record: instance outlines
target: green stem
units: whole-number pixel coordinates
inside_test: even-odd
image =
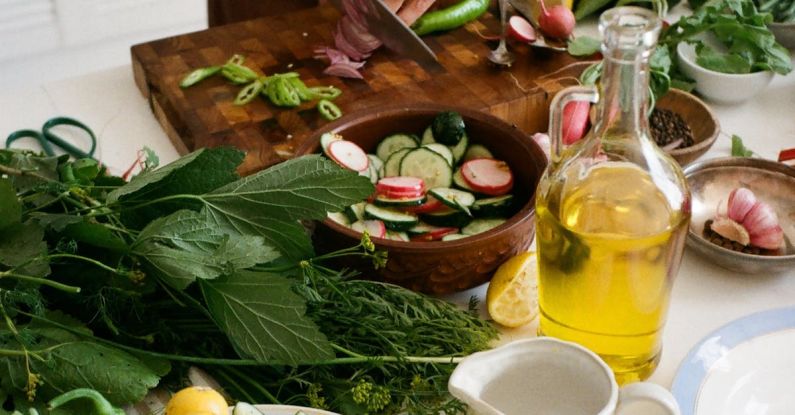
[[[118,408],[116,408],[99,392],[93,389],[85,388],[79,388],[64,393],[51,400],[48,404],[49,409],[52,410],[73,400],[82,398],[89,399],[93,404],[95,410],[98,415],[124,415],[124,411]]]
[[[37,283],[43,285],[49,286],[56,289],[69,293],[76,294],[81,292],[81,288],[64,284],[48,279],[30,276],[15,273],[8,271],[0,272],[0,279],[8,277],[31,282]]]
[[[52,182],[57,181],[41,175],[35,172],[25,170],[17,169],[2,165],[0,165],[0,172],[8,175],[19,176],[25,177],[23,176],[33,177],[39,179],[43,181]]]
[[[102,269],[120,276],[127,277],[127,274],[124,273],[99,261],[86,257],[78,255],[65,253],[61,253],[57,254],[51,254],[46,257],[50,259],[57,258],[66,258],[75,259],[90,263]]]
[[[247,402],[256,402],[256,399],[251,395],[243,388],[239,384],[234,378],[227,373],[225,369],[219,369],[219,370],[212,372],[219,377],[224,381],[228,383],[243,395]]]
[[[281,402],[258,382],[240,370],[236,368],[228,368],[229,371],[234,373],[236,377],[243,379],[259,392],[261,393],[274,404],[280,404]]]

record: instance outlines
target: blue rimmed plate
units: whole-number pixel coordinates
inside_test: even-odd
[[[672,387],[672,392],[679,404],[683,415],[795,415],[795,307],[760,312],[738,319],[716,330],[694,346],[677,371]]]

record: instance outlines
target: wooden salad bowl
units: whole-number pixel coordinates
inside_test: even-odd
[[[411,133],[420,135],[438,113],[451,110],[459,112],[465,121],[470,143],[480,143],[489,148],[496,158],[508,163],[514,175],[514,195],[519,198],[521,207],[517,213],[500,226],[486,232],[458,240],[442,242],[407,242],[373,238],[377,249],[389,251],[386,268],[375,270],[370,262],[346,257],[340,264],[358,270],[365,277],[397,284],[419,292],[438,294],[448,294],[468,289],[488,282],[497,267],[513,256],[528,249],[534,237],[534,212],[535,190],[546,165],[546,157],[540,147],[524,132],[491,115],[474,110],[425,103],[373,108],[345,116],[315,132],[297,154],[320,153],[319,137],[326,132],[335,132],[356,143],[369,153],[373,153],[378,142],[388,135],[400,132]],[[316,226],[313,238],[319,251],[324,252],[357,245],[361,237],[359,233],[327,219]]]
[[[715,142],[720,132],[720,126],[717,118],[710,108],[699,98],[688,92],[672,88],[661,98],[656,102],[656,108],[666,109],[679,114],[692,130],[694,140],[694,144],[683,148],[671,150],[667,152],[683,167],[694,161],[706,153]]]

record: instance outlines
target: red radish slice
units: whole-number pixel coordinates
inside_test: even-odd
[[[438,200],[434,198],[429,196],[426,202],[419,206],[411,207],[406,207],[401,209],[408,212],[417,214],[430,213],[435,212],[445,207],[443,203]]]
[[[508,165],[503,161],[492,159],[475,159],[466,162],[462,167],[462,175],[467,184],[475,191],[481,193],[494,196],[502,195],[508,193],[511,189],[513,185],[513,175]]]
[[[403,200],[415,200],[423,197],[424,193],[422,192],[398,192],[380,191],[382,192],[377,192],[377,196],[387,199],[392,200],[398,201]]]
[[[378,193],[407,193],[414,194],[419,193],[421,196],[425,189],[424,181],[420,178],[401,176],[396,176],[394,177],[389,177],[380,179],[377,184],[376,189]]]
[[[454,227],[442,227],[429,232],[418,235],[411,238],[411,241],[437,241],[442,239],[446,235],[457,233],[459,232],[459,229]]]
[[[534,28],[527,20],[520,16],[514,15],[509,20],[509,34],[517,40],[522,42],[531,43],[536,42],[537,36]]]
[[[341,140],[333,141],[328,147],[328,153],[331,158],[343,167],[355,171],[363,171],[369,168],[369,159],[364,151],[357,145],[351,141]]]
[[[386,228],[384,223],[380,220],[362,220],[352,223],[351,228],[355,231],[360,232],[367,231],[370,236],[375,237],[381,238],[385,237],[386,233]]]
[[[589,124],[590,103],[587,101],[573,101],[565,105],[563,112],[563,123],[562,130],[563,144],[570,145],[579,140],[586,134]]]

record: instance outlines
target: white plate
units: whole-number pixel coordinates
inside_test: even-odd
[[[736,320],[720,328],[703,339],[692,349],[679,368],[672,386],[672,391],[681,408],[682,415],[795,415],[795,333],[795,307],[760,312]]]
[[[301,411],[306,415],[340,415],[335,413],[318,409],[297,406],[285,405],[254,405],[264,415],[295,415],[297,411]],[[231,407],[230,409],[230,415],[232,412]]]

